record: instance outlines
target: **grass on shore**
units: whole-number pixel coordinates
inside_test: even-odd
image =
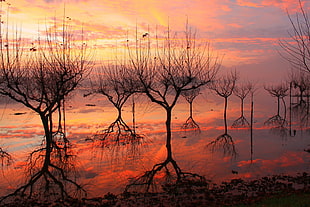
[[[268,198],[263,199],[254,204],[240,205],[235,205],[232,207],[310,207],[310,193],[303,193],[299,194],[293,194],[285,196],[275,196]]]

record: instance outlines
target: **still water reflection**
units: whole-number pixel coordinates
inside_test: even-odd
[[[227,115],[228,129],[225,129],[223,122],[223,106],[222,99],[214,97],[210,94],[196,97],[194,103],[184,100],[179,103],[173,112],[173,126],[172,145],[173,157],[182,171],[201,175],[215,182],[236,178],[255,179],[266,175],[281,174],[295,174],[299,172],[310,172],[310,153],[306,152],[310,143],[308,127],[308,114],[305,110],[306,103],[292,105],[292,110],[288,110],[284,116],[283,108],[277,110],[277,103],[265,93],[261,92],[254,105],[254,123],[252,131],[248,127],[242,128],[230,127],[240,115],[240,103],[238,98],[232,97],[229,101]],[[132,178],[143,175],[147,171],[151,170],[155,164],[161,163],[166,159],[167,155],[165,144],[164,111],[142,99],[137,98],[135,113],[136,123],[132,123],[132,108],[130,104],[124,107],[123,120],[130,126],[134,125],[136,132],[144,136],[144,140],[138,144],[124,145],[120,144],[115,146],[102,149],[89,139],[97,132],[106,128],[117,118],[117,111],[104,100],[90,99],[80,102],[81,97],[77,97],[67,106],[67,136],[72,145],[70,154],[75,156],[65,165],[70,165],[70,179],[79,184],[87,191],[90,197],[99,196],[108,192],[121,193]],[[43,131],[37,116],[28,112],[24,107],[10,103],[2,103],[2,109],[0,138],[0,146],[12,155],[14,161],[10,166],[3,165],[0,177],[0,188],[1,196],[14,192],[18,188],[28,182],[29,170],[29,154],[41,144]],[[196,128],[189,130],[183,127],[189,115],[188,104],[190,102],[190,118],[195,117]],[[245,99],[243,117],[250,120],[250,101]],[[278,117],[282,120],[280,124],[269,124],[270,117]],[[273,116],[274,112],[278,113]]]

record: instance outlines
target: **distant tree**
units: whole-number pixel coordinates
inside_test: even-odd
[[[277,99],[277,114],[273,116],[263,123],[266,125],[277,126],[284,126],[287,124],[286,121],[286,106],[285,102],[284,97],[288,95],[288,88],[287,84],[283,83],[276,85],[264,86],[264,88],[272,97],[276,97]],[[284,106],[284,116],[283,118],[280,114],[280,102],[281,100]]]
[[[122,117],[123,106],[132,95],[140,91],[139,81],[134,77],[132,72],[129,67],[123,64],[115,63],[119,65],[112,65],[110,64],[103,66],[96,76],[96,80],[93,80],[92,93],[104,95],[113,105],[117,110],[118,115],[115,121],[109,125],[106,129],[98,131],[93,137],[94,141],[99,141],[99,147],[112,148],[115,146],[122,146],[129,145],[133,146],[141,144],[142,139],[144,138],[143,135],[137,134],[135,130],[128,126]]]
[[[251,156],[250,156],[251,158],[251,164],[253,161],[253,153],[254,149],[253,138],[254,119],[254,95],[257,89],[258,88],[254,85],[256,84],[251,83],[249,86],[249,92],[251,96],[251,104],[250,115],[251,113],[250,118],[251,116],[250,121],[250,144],[251,154],[250,152]]]
[[[236,72],[232,72],[222,76],[210,84],[210,89],[214,90],[217,95],[224,98],[224,110],[223,114],[224,124],[225,129],[224,130],[224,134],[223,134],[219,136],[214,140],[207,144],[208,149],[210,147],[212,151],[223,149],[224,155],[232,155],[232,157],[236,156],[236,151],[233,139],[228,133],[227,124],[227,113],[228,99],[232,94],[235,87],[236,83],[238,77]]]
[[[239,118],[233,122],[232,127],[235,128],[245,127],[249,127],[250,124],[249,123],[247,119],[245,118],[244,113],[244,100],[249,93],[252,87],[252,85],[249,81],[248,83],[243,83],[239,85],[236,85],[233,91],[233,93],[240,99],[241,109],[240,107],[241,114]]]
[[[309,101],[310,93],[309,95],[310,89],[310,75],[308,72],[292,70],[290,74],[289,75],[289,81],[288,79],[289,84],[290,104],[290,126],[291,128],[292,118],[296,118],[298,123],[300,124],[300,127],[307,127],[308,123],[309,123],[310,105]]]
[[[174,180],[172,177],[174,173],[176,184],[189,177],[197,177],[202,180],[202,177],[195,174],[182,172],[176,161],[173,159],[171,142],[172,138],[172,130],[171,126],[172,116],[172,111],[183,92],[188,91],[195,90],[211,82],[214,78],[219,68],[219,63],[217,58],[212,56],[209,44],[199,46],[196,40],[194,33],[187,28],[184,39],[180,40],[184,42],[177,41],[177,38],[171,38],[171,33],[169,27],[167,35],[162,45],[160,43],[160,39],[156,39],[157,43],[155,56],[151,52],[150,41],[147,41],[145,47],[136,47],[142,50],[132,53],[131,59],[133,70],[142,86],[142,91],[152,102],[157,104],[163,108],[166,114],[166,119],[165,123],[166,129],[166,144],[167,156],[164,162],[154,165],[151,171],[147,171],[144,175],[135,180],[127,186],[126,190],[135,187],[145,187],[144,191],[148,192],[151,186],[155,183],[154,179],[156,174],[165,169],[166,180]],[[172,171],[169,165],[171,163]]]
[[[217,95],[224,98],[224,108],[223,117],[225,129],[225,133],[227,133],[227,113],[228,99],[232,94],[236,84],[237,78],[238,78],[236,72],[232,72],[225,75],[214,81],[210,84],[210,89],[214,90]]]
[[[307,72],[302,71],[298,71],[292,70],[290,74],[289,75],[289,79],[290,87],[291,87],[298,90],[297,94],[293,94],[299,98],[299,102],[298,105],[305,105],[306,103],[306,101],[304,99],[305,96],[307,96],[307,93],[310,89],[310,82],[309,77],[310,79],[310,74]]]
[[[1,201],[11,196],[19,195],[23,196],[28,195],[29,198],[40,196],[43,198],[51,193],[63,199],[69,197],[73,190],[68,191],[69,186],[73,186],[77,191],[83,191],[82,187],[72,180],[67,172],[63,167],[69,167],[70,165],[63,165],[72,158],[68,152],[70,146],[69,141],[66,137],[64,126],[64,104],[65,100],[77,87],[90,70],[90,66],[87,60],[86,47],[84,43],[78,46],[76,42],[74,43],[72,34],[67,26],[66,19],[64,19],[59,31],[58,25],[53,25],[52,29],[46,31],[45,39],[40,37],[35,47],[26,48],[23,44],[21,35],[16,32],[14,38],[10,40],[8,32],[0,23],[0,76],[2,80],[0,84],[0,94],[22,104],[39,115],[44,131],[44,137],[42,147],[32,152],[29,158],[29,163],[36,167],[29,169],[30,177],[26,184],[18,188],[11,194],[2,198]],[[40,163],[41,167],[36,165]]]
[[[301,0],[299,0],[299,5],[300,13],[297,13],[295,19],[288,13],[288,17],[292,27],[292,31],[290,33],[290,39],[286,39],[280,40],[279,44],[284,50],[283,54],[284,58],[290,62],[294,69],[303,71],[310,72],[310,22],[309,15],[303,7],[303,4]]]
[[[182,129],[187,130],[192,130],[200,132],[200,128],[198,124],[197,124],[193,118],[193,102],[195,98],[199,95],[200,89],[201,88],[196,88],[196,89],[185,91],[184,90],[181,94],[186,100],[189,104],[189,116],[185,123],[182,125]]]

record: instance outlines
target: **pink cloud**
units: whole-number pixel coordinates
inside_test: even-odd
[[[260,1],[261,0],[256,1],[258,0],[255,1],[251,0],[237,0],[237,4],[240,6],[255,7],[262,7],[262,5]]]
[[[271,172],[275,170],[273,169],[279,168],[283,168],[292,167],[300,165],[304,165],[305,162],[304,157],[305,152],[292,152],[292,151],[284,154],[277,158],[268,160],[264,159],[256,159],[252,161],[249,160],[239,161],[237,166],[240,167],[244,167],[255,164],[259,166],[260,170],[267,172]]]
[[[274,6],[279,8],[283,10],[283,11],[294,12],[299,12],[300,10],[300,6],[297,0],[262,0],[262,5],[267,6]],[[301,0],[302,5],[305,9],[309,8],[310,5],[306,3],[306,1],[305,0]]]

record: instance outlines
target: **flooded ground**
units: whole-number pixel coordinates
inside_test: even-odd
[[[185,130],[181,128],[189,114],[187,101],[181,100],[173,111],[172,130],[172,146],[173,158],[184,172],[197,173],[216,183],[234,178],[256,179],[266,175],[283,174],[295,175],[297,173],[310,172],[310,155],[306,150],[310,148],[310,137],[307,120],[300,118],[310,114],[299,113],[281,108],[280,114],[286,121],[285,125],[269,125],[265,122],[277,114],[277,105],[274,99],[262,90],[254,98],[254,115],[252,132],[249,127],[236,129],[231,127],[233,123],[240,115],[240,101],[235,97],[230,98],[227,112],[228,118],[228,129],[227,133],[231,139],[224,143],[209,145],[224,133],[223,110],[223,99],[209,93],[203,94],[196,99],[193,105],[193,118],[199,126],[200,130]],[[133,125],[131,100],[124,108],[123,117],[125,122],[130,126],[134,125],[137,133],[145,137],[139,145],[122,145],[102,149],[88,139],[97,132],[106,128],[116,117],[116,111],[104,98],[96,97],[85,99],[78,95],[66,103],[66,134],[72,145],[69,154],[73,156],[67,164],[71,174],[77,182],[84,186],[90,197],[103,195],[108,192],[121,193],[132,178],[142,175],[146,171],[151,170],[154,165],[165,160],[166,156],[165,137],[165,114],[163,110],[141,98],[136,97],[135,113],[135,121]],[[30,167],[28,158],[30,153],[41,145],[43,131],[37,115],[19,105],[4,101],[1,106],[0,137],[0,146],[12,155],[13,160],[8,167],[4,162],[1,170],[0,181],[1,196],[11,193],[26,182]],[[244,115],[250,123],[250,98],[245,100]]]

